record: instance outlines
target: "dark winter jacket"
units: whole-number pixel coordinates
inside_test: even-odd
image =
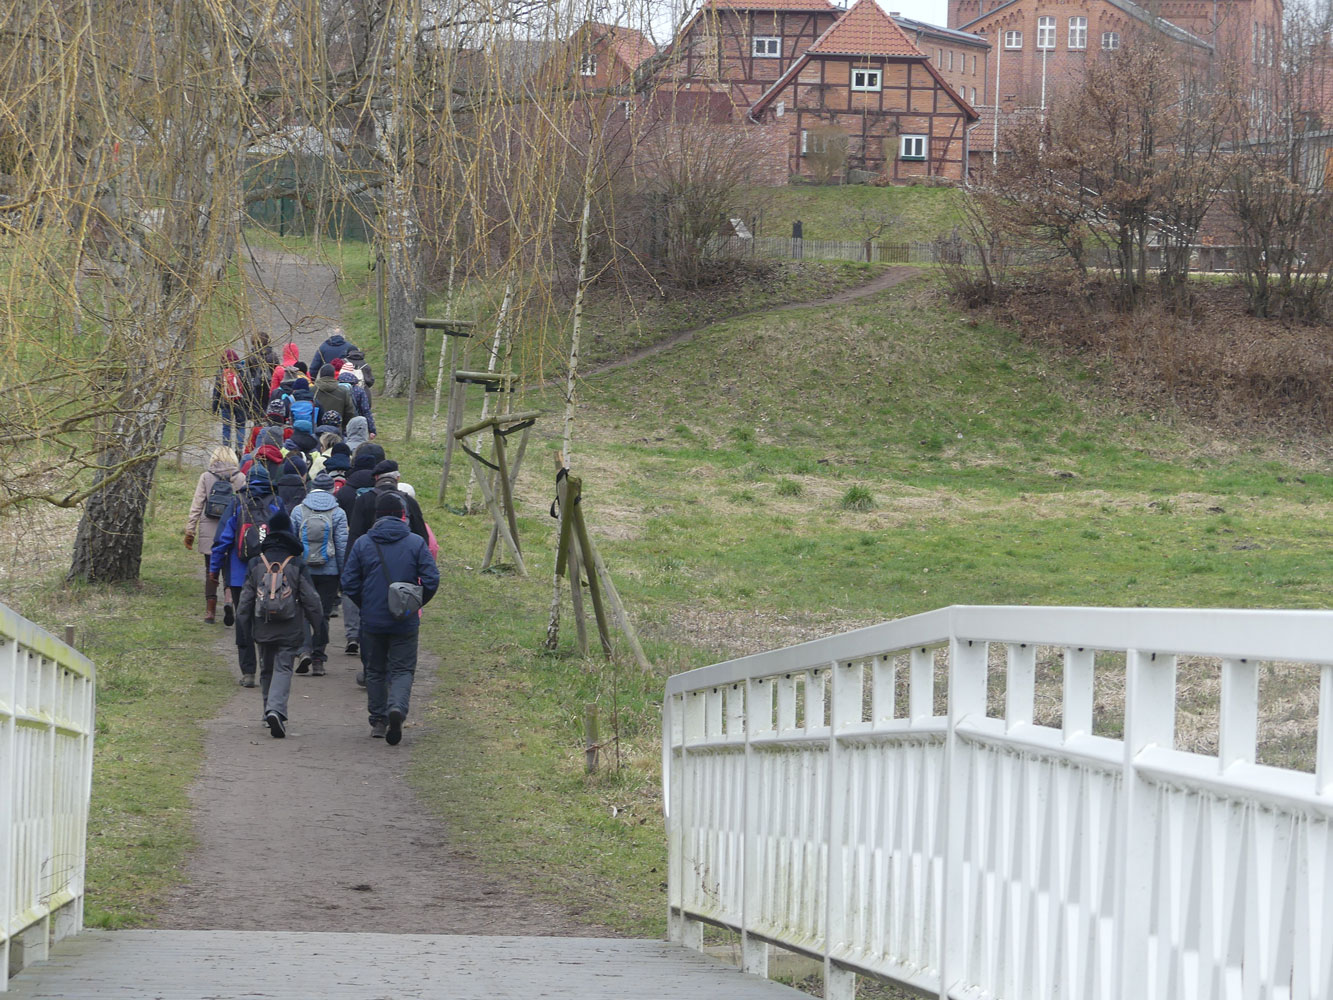
[[[210,570],[219,574],[220,580],[228,586],[241,586],[245,583],[246,566],[237,553],[236,539],[241,526],[242,506],[243,501],[256,505],[262,504],[270,514],[284,510],[280,497],[274,494],[266,474],[252,472],[246,488],[238,492],[221,519],[212,547],[210,559]]]
[[[386,476],[375,482],[374,488],[356,497],[348,517],[349,529],[349,538],[352,543],[368,532],[376,520],[375,513],[375,503],[379,496],[386,492],[397,490],[397,480],[390,476]],[[416,500],[404,494],[399,494],[407,508],[409,519],[408,523],[411,531],[423,539],[428,538],[423,514]]]
[[[312,374],[316,374],[324,364],[331,364],[336,358],[345,358],[348,352],[356,349],[354,345],[349,342],[340,334],[335,334],[323,342],[316,350],[309,363],[309,369]]]
[[[261,545],[261,556],[251,560],[246,570],[243,587],[237,610],[240,627],[250,626],[255,641],[293,646],[299,646],[305,639],[307,622],[318,623],[322,618],[322,606],[309,572],[302,559],[302,546],[290,532],[277,531],[269,534]],[[291,620],[269,622],[256,615],[256,595],[266,573],[265,558],[271,563],[280,563],[290,556],[291,560],[283,570],[297,597],[297,612]]]
[[[410,532],[406,523],[392,515],[378,519],[370,530],[352,545],[341,579],[342,591],[360,607],[362,632],[409,634],[418,631],[419,617],[414,614],[401,621],[396,621],[388,610],[388,582],[419,582],[423,587],[423,604],[428,603],[437,591],[440,580],[437,567],[423,539]]]
[[[294,429],[286,442],[285,447],[290,451],[294,450],[299,451],[308,456],[319,450],[319,441],[314,435],[303,430]]]
[[[375,484],[375,478],[371,469],[358,469],[350,474],[345,480],[343,486],[336,491],[335,496],[339,505],[349,517],[349,523],[354,504],[361,489],[372,490]]]
[[[287,473],[277,480],[277,492],[288,515],[307,497],[307,486],[301,476],[295,473]]]
[[[335,377],[319,376],[313,384],[313,394],[314,402],[321,412],[328,410],[339,413],[344,427],[357,413],[351,391],[343,387]]]
[[[353,374],[339,375],[339,384],[345,386],[351,395],[353,402],[356,416],[362,417],[366,420],[369,433],[377,433],[371,407],[370,398],[365,388],[361,385]],[[344,419],[344,426],[348,426],[350,421]]]
[[[338,574],[345,565],[349,542],[346,516],[337,503],[332,493],[321,489],[314,489],[308,493],[303,503],[295,508],[291,513],[294,535],[304,543],[302,528],[306,518],[312,513],[317,512],[328,515],[332,528],[332,536],[326,563],[309,566],[312,575]],[[317,533],[312,542],[317,545],[320,539]]]

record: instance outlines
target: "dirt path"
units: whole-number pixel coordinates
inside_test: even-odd
[[[718,322],[726,322],[752,316],[808,308],[846,304],[875,294],[898,285],[920,273],[918,268],[902,266],[890,268],[867,283],[822,299],[790,303],[738,313],[710,323],[674,334],[666,339],[632,352],[616,360],[590,368],[583,374],[585,378],[607,373],[633,365],[691,341],[695,335],[714,326]]]
[[[574,921],[557,907],[533,901],[522,889],[481,874],[451,850],[443,824],[420,802],[405,780],[419,729],[409,717],[402,745],[395,748],[370,738],[364,691],[353,683],[359,660],[343,653],[342,618],[333,619],[328,676],[294,678],[288,739],[275,741],[261,723],[262,705],[258,690],[239,688],[218,716],[206,723],[205,762],[191,793],[198,846],[188,857],[182,885],[159,916],[159,926],[176,929],[229,929],[493,934],[606,935],[605,929]],[[276,346],[290,329],[306,358],[339,318],[337,286],[331,268],[271,251],[256,251],[250,272],[272,291],[254,302],[256,318],[265,316]],[[411,715],[422,719],[439,663],[433,656],[420,656]],[[236,654],[232,631],[218,626],[217,651],[235,670]]]

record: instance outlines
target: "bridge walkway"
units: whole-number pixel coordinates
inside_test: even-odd
[[[251,931],[88,931],[56,944],[48,961],[32,965],[10,980],[8,997],[23,1000],[327,1000],[530,1000],[534,998],[581,1000],[809,1000],[804,993],[737,970],[678,945],[644,940],[542,937],[279,932],[258,928]]]

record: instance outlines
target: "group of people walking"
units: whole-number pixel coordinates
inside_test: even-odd
[[[205,559],[205,621],[213,624],[221,597],[224,626],[234,626],[241,685],[261,690],[264,721],[275,738],[286,737],[293,674],[326,675],[331,619],[342,612],[346,654],[361,657],[355,680],[366,689],[371,736],[400,743],[415,671],[420,610],[438,591],[437,545],[409,485],[401,482],[398,466],[377,442],[367,389],[374,381],[360,351],[337,333],[319,346],[306,367],[294,343],[285,346],[282,358],[268,370],[262,341],[247,363],[228,350],[215,387],[214,407],[222,419],[222,440],[199,479],[184,532],[185,548],[198,550]],[[244,425],[255,413],[262,380],[262,415],[247,437]],[[239,383],[244,403],[231,395]]]

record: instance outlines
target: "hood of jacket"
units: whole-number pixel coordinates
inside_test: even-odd
[[[363,443],[369,439],[369,433],[368,424],[365,417],[357,416],[348,421],[346,428],[345,437],[350,447],[355,450],[356,444]]]
[[[276,557],[270,553],[278,552],[277,559],[285,558],[288,554],[299,557],[303,555],[304,549],[301,542],[292,533],[285,531],[271,531],[266,536],[260,547],[262,553],[269,555],[271,560]]]
[[[325,344],[336,349],[341,347],[348,343],[342,334],[334,334],[326,339]]]
[[[218,479],[223,480],[229,480],[237,474],[239,468],[236,464],[218,460],[210,461],[207,471]]]
[[[390,515],[386,515],[377,519],[367,534],[377,542],[386,543],[395,542],[407,536],[411,532],[408,524],[400,518]]]
[[[314,392],[336,393],[340,395],[344,392],[337,377],[319,376],[314,383]]]
[[[294,343],[288,343],[283,347],[282,362],[283,367],[292,367],[299,359],[299,347]]]
[[[338,506],[336,499],[331,492],[324,490],[310,490],[304,500],[305,506],[315,511],[328,511]]]

